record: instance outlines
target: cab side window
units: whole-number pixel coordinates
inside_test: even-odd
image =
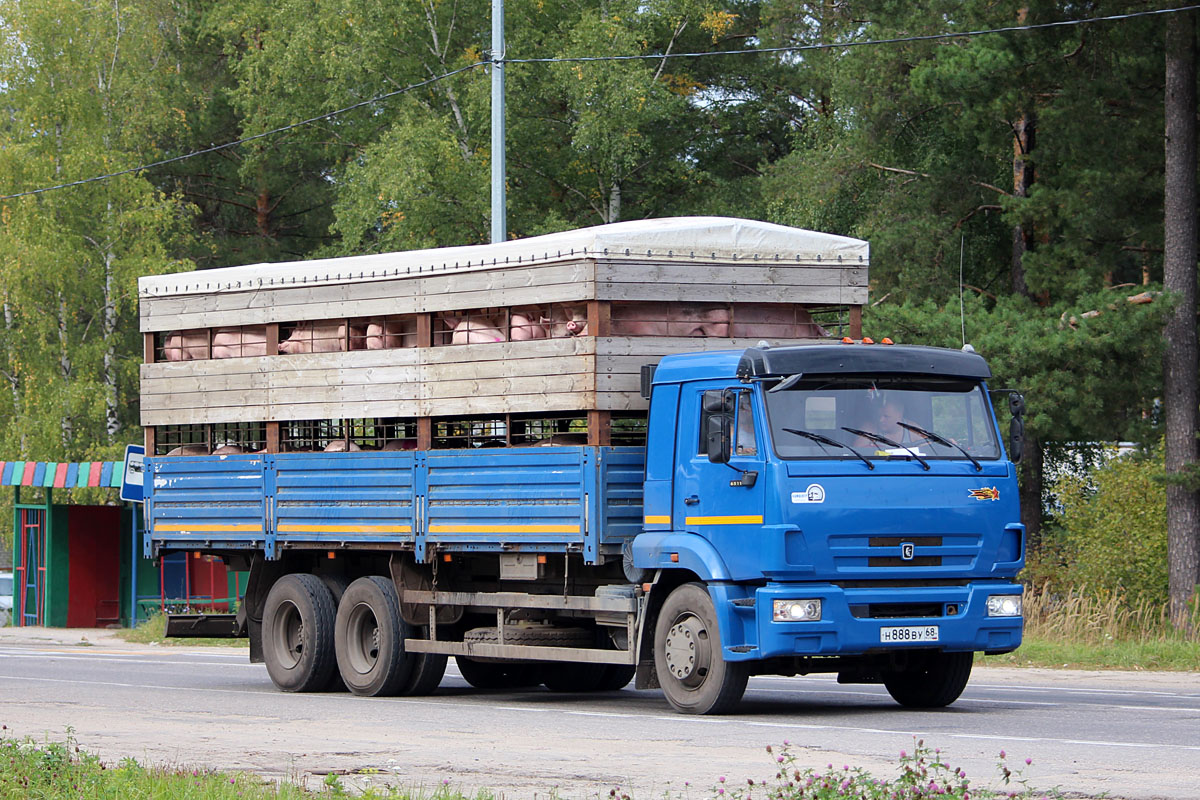
[[[743,390],[736,390],[731,393],[736,397],[729,411],[734,413],[734,430],[733,453],[737,455],[758,455],[757,440],[750,393]],[[706,453],[707,445],[705,438],[709,417],[722,411],[709,411],[704,409],[722,409],[724,390],[709,390],[704,392],[702,397],[697,454],[702,455]]]
[[[737,455],[757,455],[758,450],[757,446],[754,419],[750,393],[745,391],[739,391],[738,396],[734,446],[732,451]]]

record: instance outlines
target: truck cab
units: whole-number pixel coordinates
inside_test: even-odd
[[[951,703],[967,684],[973,651],[1008,652],[1021,644],[1021,587],[1014,581],[1025,560],[1014,467],[1003,447],[986,384],[991,371],[976,353],[925,347],[850,343],[773,347],[669,356],[653,371],[645,491],[645,531],[631,543],[634,565],[680,585],[669,592],[656,628],[657,679],[680,710],[714,710],[751,673],[837,672],[845,682],[882,682],[902,705],[927,706]],[[678,594],[692,606],[669,602]]]

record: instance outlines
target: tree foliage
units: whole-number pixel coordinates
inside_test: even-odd
[[[1017,0],[808,2],[803,0],[514,0],[507,5],[507,57],[567,60],[508,64],[508,229],[517,237],[624,219],[690,214],[748,216],[868,239],[873,245],[867,331],[908,342],[961,346],[959,291],[964,291],[965,338],[990,360],[998,384],[1026,392],[1031,437],[1041,444],[1159,438],[1156,398],[1161,395],[1161,328],[1170,297],[1135,306],[1124,298],[1159,287],[1163,277],[1163,19],[1148,18],[951,38],[920,37],[1144,10],[1132,0],[1031,4]],[[482,0],[0,0],[0,194],[64,183],[258,136],[166,167],[0,203],[0,381],[0,458],[97,458],[136,438],[136,276],[199,267],[483,242],[489,233],[490,120],[488,3]],[[808,48],[792,53],[728,54],[755,46]],[[648,57],[629,61],[574,60],[613,55]]]

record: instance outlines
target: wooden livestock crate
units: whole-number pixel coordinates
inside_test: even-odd
[[[623,223],[489,245],[239,267],[142,278],[139,285],[141,328],[147,342],[141,374],[141,414],[151,448],[158,427],[265,425],[266,450],[280,447],[279,422],[307,420],[425,420],[418,427],[422,447],[432,441],[432,420],[577,412],[589,416],[589,441],[606,441],[609,416],[644,412],[647,403],[639,395],[639,368],[673,352],[751,347],[763,338],[782,345],[821,335],[860,335],[860,310],[867,297],[868,251],[866,242],[758,222],[723,218],[683,218]],[[210,429],[207,445],[219,445]]]

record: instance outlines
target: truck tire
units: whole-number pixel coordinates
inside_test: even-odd
[[[263,656],[271,680],[278,689],[288,692],[309,692],[326,690],[337,667],[334,652],[335,608],[332,594],[326,585],[314,575],[297,573],[283,576],[271,587],[264,605],[262,623]]]
[[[335,611],[348,585],[347,579],[341,574],[326,573],[319,576],[322,581],[331,592],[334,602]],[[321,690],[331,692],[344,692],[348,690],[335,663],[335,668],[332,672],[329,683]]]
[[[478,661],[465,656],[455,656],[456,664],[465,681],[473,687],[486,690],[524,688],[538,685],[541,681],[540,665],[526,662]]]
[[[959,697],[969,681],[973,660],[973,653],[953,653],[929,652],[918,658],[913,659],[905,669],[883,674],[883,682],[888,692],[899,705],[911,708],[940,708],[951,704]]]
[[[628,685],[635,675],[636,669],[635,665],[615,664],[608,664],[606,668],[605,675],[596,691],[617,691]]]
[[[728,662],[723,657],[715,609],[705,586],[700,583],[688,583],[677,588],[666,598],[655,625],[654,652],[656,673],[667,700],[677,711],[690,714],[725,714],[736,706],[744,694],[749,675],[749,666],[744,662]]]
[[[542,666],[542,682],[551,691],[560,693],[579,692],[592,692],[599,691],[607,674],[608,665],[599,663],[571,662],[548,662]]]
[[[404,688],[410,676],[413,660],[403,649],[403,641],[412,631],[400,616],[398,596],[390,579],[379,576],[367,576],[355,580],[346,590],[338,607],[334,636],[338,667],[343,681],[352,693],[363,696],[389,696],[397,694]]]
[[[409,678],[401,694],[407,696],[424,696],[432,694],[438,687],[444,675],[447,665],[447,656],[443,654],[425,653],[414,653],[409,656],[413,662]]]

